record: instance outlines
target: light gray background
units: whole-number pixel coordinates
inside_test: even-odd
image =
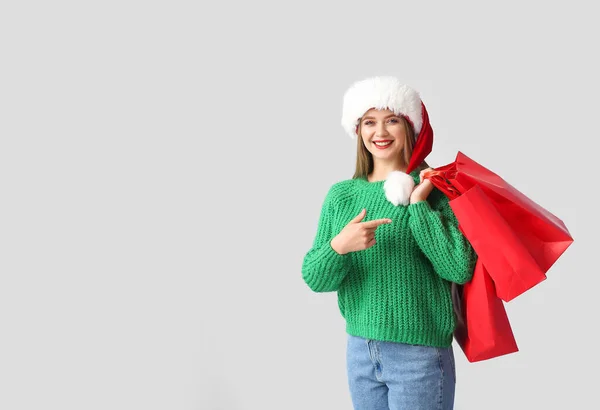
[[[435,132],[434,152],[427,159],[435,167],[451,162],[459,149],[486,166],[565,221],[576,241],[549,271],[548,280],[506,306],[521,352],[471,365],[455,342],[458,377],[456,409],[591,408],[597,389],[598,240],[597,183],[598,39],[600,33],[589,2],[266,2],[119,1],[2,2],[0,9],[0,409],[227,409],[351,409],[345,369],[345,325],[337,309],[335,293],[313,294],[301,279],[301,260],[312,243],[323,197],[332,183],[352,176],[356,147],[340,126],[342,94],[352,82],[374,75],[395,75],[421,92]]]

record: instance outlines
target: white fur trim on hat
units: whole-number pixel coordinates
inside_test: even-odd
[[[390,202],[396,206],[400,204],[405,206],[409,204],[411,194],[415,186],[414,178],[411,175],[401,171],[391,171],[388,175],[384,183],[383,187],[385,191],[385,196]]]
[[[392,111],[397,115],[402,115],[407,117],[412,122],[415,133],[415,135],[419,135],[422,125],[422,112],[421,99],[418,92],[408,86],[401,83],[397,78],[389,76],[369,78],[355,83],[347,90],[344,96],[343,103],[342,118],[341,123],[346,132],[353,138],[357,138],[356,129],[359,120],[370,108],[381,109],[388,109]]]

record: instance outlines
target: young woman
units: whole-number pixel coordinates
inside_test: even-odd
[[[342,124],[351,137],[357,138],[357,160],[354,178],[334,183],[325,196],[313,245],[303,258],[302,273],[304,281],[315,292],[337,291],[339,309],[346,322],[348,383],[354,408],[362,410],[398,409],[427,410],[453,408],[456,378],[452,340],[457,321],[451,291],[453,284],[464,284],[472,278],[476,257],[473,248],[459,230],[457,221],[444,194],[421,176],[429,168],[424,159],[431,150],[433,135],[425,108],[417,92],[392,77],[374,77],[353,84],[344,95]]]

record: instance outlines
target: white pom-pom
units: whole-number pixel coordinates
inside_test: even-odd
[[[397,206],[400,204],[407,206],[410,201],[410,196],[415,186],[414,180],[412,176],[402,171],[391,171],[388,175],[383,187],[384,187],[386,198],[392,203]]]

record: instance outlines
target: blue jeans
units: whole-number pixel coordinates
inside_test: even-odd
[[[452,346],[445,348],[424,346],[374,340],[348,335],[347,350],[347,363],[348,381],[354,410],[453,410],[456,376],[454,357]]]

